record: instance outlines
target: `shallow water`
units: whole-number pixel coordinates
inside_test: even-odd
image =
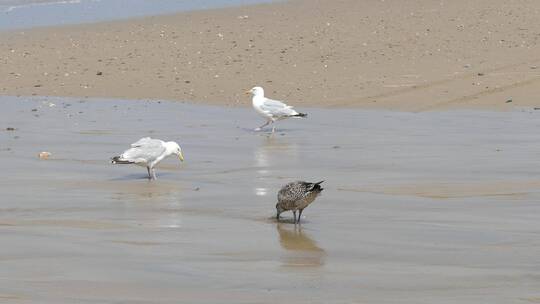
[[[5,30],[45,26],[86,23],[165,14],[171,14],[176,12],[235,6],[246,5],[269,2],[276,2],[276,0],[157,0],[42,0],[0,0],[0,30]]]
[[[282,121],[274,135],[250,130],[263,122],[249,109],[218,108],[165,102],[0,97],[0,164],[3,169],[0,179],[1,202],[0,207],[0,302],[41,303],[266,303],[286,300],[291,303],[535,303],[540,297],[540,220],[538,164],[540,112],[528,110],[508,112],[465,111],[414,113],[350,110],[301,109],[309,113],[308,119]],[[167,159],[158,169],[158,182],[148,182],[144,167],[111,165],[108,159],[144,135],[181,142],[187,160]],[[324,194],[305,210],[301,225],[290,224],[290,212],[280,224],[273,220],[276,195],[280,186],[295,179],[326,180]],[[40,150],[53,153],[49,160],[38,160]]]

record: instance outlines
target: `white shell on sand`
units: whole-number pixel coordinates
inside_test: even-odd
[[[44,160],[49,158],[52,154],[49,152],[43,151],[38,154],[39,159],[40,159]]]

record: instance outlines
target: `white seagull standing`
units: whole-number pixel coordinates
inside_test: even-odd
[[[167,142],[157,139],[153,139],[149,137],[145,137],[132,144],[130,149],[124,151],[121,155],[113,157],[111,163],[116,164],[135,164],[141,166],[146,167],[148,172],[148,178],[151,180],[155,180],[156,176],[154,168],[164,158],[174,154],[182,161],[184,160],[182,150],[176,142],[172,141]]]
[[[247,93],[252,95],[252,105],[255,110],[268,121],[264,124],[254,130],[259,132],[261,129],[269,124],[279,120],[285,119],[291,117],[306,117],[307,114],[297,112],[293,107],[286,104],[280,101],[267,98],[264,95],[264,91],[262,87],[253,87],[252,89],[246,92]],[[271,132],[275,132],[275,127],[273,127]]]

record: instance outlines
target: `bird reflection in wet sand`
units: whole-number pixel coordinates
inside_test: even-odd
[[[254,187],[254,191],[257,196],[264,196],[270,193],[270,189],[268,183],[265,181],[270,177],[275,176],[276,171],[280,171],[280,167],[290,167],[297,163],[299,155],[298,150],[298,143],[283,137],[277,137],[271,134],[271,135],[260,136],[260,141],[258,146],[254,151],[254,166],[256,166],[257,179],[257,183]]]
[[[268,135],[262,136],[259,145],[254,152],[255,164],[262,171],[258,173],[266,174],[277,165],[281,164],[285,161],[292,163],[297,162],[299,156],[298,149],[298,143],[283,137],[277,137],[272,134]]]
[[[281,223],[276,224],[281,247],[286,250],[285,254],[283,257],[283,262],[285,266],[315,267],[324,265],[324,261],[326,254],[325,250],[319,247],[316,242],[303,232],[301,226],[285,225]]]

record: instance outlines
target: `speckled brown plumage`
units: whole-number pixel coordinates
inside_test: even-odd
[[[294,216],[294,222],[299,223],[302,212],[306,207],[314,201],[317,196],[321,193],[323,189],[320,185],[323,181],[313,183],[302,181],[297,181],[286,184],[281,189],[278,193],[278,203],[276,204],[277,216],[278,221],[281,213],[285,211],[292,211]],[[296,213],[299,209],[299,215],[297,220]]]

